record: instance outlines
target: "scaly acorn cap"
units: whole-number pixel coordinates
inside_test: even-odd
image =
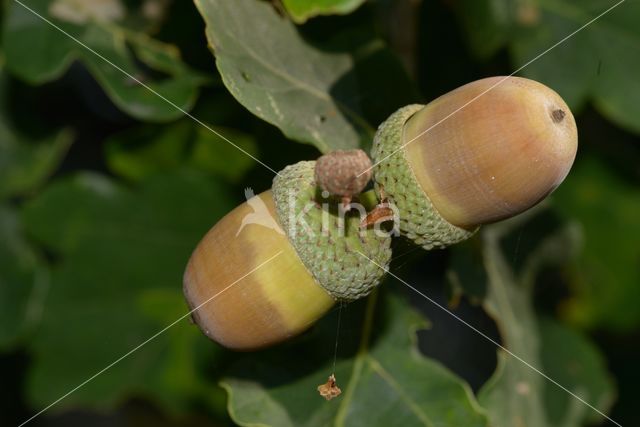
[[[314,162],[304,162],[286,168],[274,182],[273,190],[254,196],[247,192],[248,200],[221,219],[202,239],[192,254],[184,274],[184,293],[194,321],[208,337],[226,347],[238,350],[253,350],[270,346],[299,334],[308,328],[321,317],[339,300],[350,301],[366,295],[379,283],[385,271],[356,252],[361,252],[386,269],[391,257],[390,236],[375,234],[372,229],[362,233],[358,225],[360,219],[355,210],[347,213],[343,235],[335,212],[339,207],[337,201],[320,197],[313,181]],[[371,192],[359,197],[369,210],[376,202],[375,195]],[[306,224],[314,233],[305,233]],[[322,220],[327,223],[323,230]]]
[[[374,179],[376,190],[388,198],[399,210],[399,227],[401,234],[407,237],[426,249],[441,248],[451,245],[469,238],[476,231],[458,227],[450,223],[439,214],[420,185],[407,159],[402,147],[403,139],[403,127],[407,120],[425,106],[416,104],[403,107],[397,111],[381,124],[376,133],[372,150],[372,157],[375,162],[382,159],[386,159],[374,167]]]
[[[379,284],[391,259],[391,236],[378,230],[360,228],[361,212],[356,209],[344,213],[342,218],[338,213],[342,208],[331,198],[323,199],[315,182],[314,172],[316,161],[305,161],[286,167],[273,181],[273,193],[279,220],[302,262],[320,285],[337,300],[352,301],[366,296]],[[366,210],[372,209],[376,203],[375,195],[371,192],[360,196],[359,201]]]
[[[376,189],[381,189],[400,210],[400,231],[427,249],[446,246],[467,238],[481,225],[516,215],[538,203],[562,182],[572,165],[577,149],[577,132],[574,119],[568,107],[557,93],[538,82],[518,77],[494,77],[472,82],[444,95],[425,106],[413,105],[399,110],[379,127],[372,151]]]

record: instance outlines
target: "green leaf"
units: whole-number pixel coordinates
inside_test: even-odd
[[[181,61],[179,52],[174,46],[155,41],[144,34],[128,30],[114,22],[119,15],[107,14],[106,18],[99,14],[101,10],[96,3],[88,2],[83,6],[91,12],[78,12],[81,8],[60,9],[59,5],[71,0],[36,0],[27,3],[28,7],[60,28],[60,31],[15,1],[9,3],[4,26],[4,52],[8,69],[17,76],[33,84],[40,84],[59,78],[74,60],[79,60],[88,68],[114,103],[125,112],[139,119],[157,121],[167,121],[182,116],[180,109],[189,110],[193,105],[197,96],[198,87],[204,83],[203,77],[190,69]],[[123,73],[122,70],[142,82],[162,97],[156,95]]]
[[[174,124],[159,127],[157,126],[143,125],[108,139],[106,152],[108,165],[115,173],[132,180],[139,180],[155,174],[164,173],[184,167],[220,176],[227,181],[236,182],[250,169],[255,165],[256,161],[209,130],[187,118]],[[217,126],[209,126],[213,129],[230,140],[241,149],[255,157],[257,153],[256,143],[252,136],[236,130]]]
[[[42,184],[60,163],[71,142],[70,133],[66,132],[60,132],[55,134],[50,138],[39,141],[33,141],[20,137],[5,127],[0,112],[0,199],[27,193]]]
[[[640,270],[638,266],[640,251],[637,238],[640,234],[640,223],[637,216],[640,211],[640,192],[637,186],[628,183],[611,170],[598,158],[592,156],[581,158],[554,197],[554,206],[568,218],[572,218],[580,223],[585,237],[584,249],[570,271],[572,295],[564,307],[563,313],[574,323],[587,328],[607,328],[615,330],[628,330],[640,324],[640,315],[636,303],[640,298]]]
[[[102,176],[84,173],[56,182],[26,206],[25,221],[29,232],[55,254],[58,260],[53,273],[52,286],[41,325],[31,344],[34,356],[28,384],[28,395],[35,406],[48,405],[188,312],[181,290],[182,273],[190,253],[206,230],[230,208],[224,189],[212,181],[193,174],[180,173],[168,174],[142,182],[134,189],[127,189]],[[97,407],[107,407],[132,394],[149,394],[158,398],[164,407],[177,410],[186,408],[190,400],[212,386],[199,379],[196,345],[203,342],[198,331],[185,319],[62,401],[60,407],[82,404]],[[208,353],[217,351],[217,346],[207,345]],[[208,363],[217,357],[211,354]]]
[[[292,23],[279,15],[267,2],[252,0],[238,0],[231,2],[220,0],[196,0],[196,4],[207,25],[207,37],[216,57],[216,64],[226,86],[236,99],[255,115],[276,126],[289,138],[314,145],[322,151],[366,147],[371,143],[375,127],[392,112],[412,100],[415,95],[406,75],[396,60],[389,54],[380,41],[367,36],[364,41],[361,32],[348,35],[341,39],[343,43],[322,47],[310,44],[297,31]],[[353,47],[346,51],[344,45]]]
[[[14,127],[9,114],[11,106],[7,94],[7,78],[0,67],[0,200],[9,197],[21,195],[33,190],[43,182],[55,169],[59,165],[71,142],[71,134],[66,131],[55,131],[49,137],[36,140],[20,134]]]
[[[467,34],[467,40],[474,54],[483,59],[486,59],[493,55],[506,44],[509,29],[511,25],[513,11],[512,10],[518,2],[510,0],[461,0],[455,3],[456,10],[459,18],[463,22],[464,29]]]
[[[328,402],[319,396],[316,387],[326,382],[332,368],[327,357],[332,355],[335,336],[335,318],[326,321],[307,339],[285,352],[281,349],[278,354],[265,352],[244,359],[223,383],[229,394],[229,411],[234,421],[240,425],[287,426],[386,426],[391,425],[414,426],[487,426],[484,412],[478,407],[469,386],[437,362],[422,356],[416,346],[416,330],[425,326],[425,320],[403,300],[394,295],[386,295],[376,310],[376,297],[369,298],[364,316],[355,319],[345,316],[341,352],[348,346],[349,357],[339,356],[335,369],[338,386],[342,388],[344,394]],[[358,348],[353,350],[350,345],[356,342],[355,331],[363,331]],[[349,313],[359,310],[349,305]]]
[[[287,11],[296,23],[304,23],[310,18],[321,15],[342,14],[349,14],[363,4],[365,0],[283,0],[283,4]]]
[[[49,278],[48,271],[35,252],[23,238],[21,224],[15,211],[7,206],[0,204],[0,350],[4,350],[17,343],[38,324],[42,310],[43,301],[49,286]]]
[[[606,371],[606,362],[597,348],[582,335],[550,319],[544,318],[539,322],[539,331],[541,339],[541,348],[554,350],[541,352],[542,365],[546,374],[564,386],[576,391],[579,395],[591,397],[591,403],[600,408],[607,408],[611,406],[614,393],[614,386]],[[544,400],[550,426],[580,426],[586,424],[596,424],[602,420],[600,416],[582,403],[547,380],[544,385]]]
[[[579,109],[590,99],[600,112],[619,125],[635,132],[640,132],[640,122],[636,119],[640,113],[640,82],[637,77],[640,73],[640,33],[637,23],[640,19],[640,2],[626,1],[553,49],[522,69],[522,75],[542,82],[557,91],[567,102],[572,109]],[[489,14],[483,14],[482,25],[476,25],[478,18],[463,7],[459,8],[471,39],[479,54],[486,55],[485,46],[491,46],[488,52],[493,53],[502,42],[508,45],[516,69],[532,60],[615,4],[615,1],[585,0],[580,2],[567,0],[509,1],[482,0],[475,8],[482,8]]]
[[[480,391],[479,401],[489,412],[491,425],[498,427],[521,425],[532,427],[577,427],[598,418],[597,413],[547,380],[530,366],[541,371],[605,413],[612,403],[613,387],[600,354],[578,334],[550,321],[539,322],[534,310],[532,292],[538,274],[545,266],[566,263],[577,251],[580,240],[579,229],[574,225],[549,228],[548,218],[542,214],[521,228],[513,256],[521,260],[514,262],[511,253],[505,249],[508,238],[523,221],[522,217],[485,228],[482,237],[482,257],[465,247],[456,249],[451,277],[463,289],[471,288],[473,293],[482,303],[487,312],[496,322],[502,338],[502,345],[513,354],[498,348],[498,363],[495,373]],[[478,263],[484,266],[485,276],[469,275],[468,271],[479,272]],[[478,293],[479,279],[485,289]],[[521,240],[526,242],[524,249]]]

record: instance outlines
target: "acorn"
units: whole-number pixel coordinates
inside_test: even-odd
[[[184,292],[195,322],[208,337],[228,348],[239,350],[254,350],[275,344],[303,332],[322,316],[338,301],[351,301],[368,295],[380,282],[391,259],[390,236],[375,230],[364,230],[359,227],[360,216],[358,211],[346,212],[335,199],[323,197],[314,180],[314,161],[305,161],[285,168],[274,180],[272,189],[253,197],[250,191],[246,191],[247,201],[222,218],[204,237],[192,254],[184,275]],[[360,202],[369,208],[375,205],[376,197],[373,191],[360,196]]]
[[[520,77],[492,77],[470,83],[441,96],[427,105],[409,105],[392,114],[377,130],[372,151],[375,190],[399,209],[399,231],[426,249],[445,247],[468,238],[482,225],[517,215],[541,201],[561,183],[568,173],[575,158],[577,147],[577,131],[574,117],[566,104],[557,93],[540,83]]]

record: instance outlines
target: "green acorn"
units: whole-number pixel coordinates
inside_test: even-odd
[[[472,82],[438,98],[427,105],[411,105],[398,110],[378,128],[372,150],[375,186],[381,198],[386,198],[399,209],[399,231],[426,249],[445,247],[468,238],[482,225],[516,215],[538,203],[558,186],[569,172],[577,151],[577,131],[575,121],[568,107],[558,94],[544,85],[531,80],[515,77],[494,77]]]
[[[196,323],[208,337],[227,347],[240,350],[250,350],[269,346],[301,333],[328,311],[338,301],[351,301],[368,295],[380,282],[386,270],[391,258],[390,237],[379,230],[364,230],[359,227],[360,213],[356,209],[345,213],[339,202],[331,198],[323,198],[314,178],[314,161],[305,161],[285,168],[274,180],[272,190],[253,197],[227,215],[208,232],[193,252],[184,274],[184,293]],[[374,192],[360,195],[359,201],[369,209],[376,204]]]

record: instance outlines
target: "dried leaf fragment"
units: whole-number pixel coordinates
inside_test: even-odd
[[[341,394],[341,390],[336,384],[335,376],[333,374],[328,377],[328,381],[324,384],[318,386],[317,389],[321,396],[325,398],[327,401],[333,399]]]
[[[389,207],[388,203],[381,203],[375,207],[372,211],[368,213],[366,217],[361,221],[360,226],[362,228],[367,228],[378,223],[394,220],[394,213],[393,209]]]

